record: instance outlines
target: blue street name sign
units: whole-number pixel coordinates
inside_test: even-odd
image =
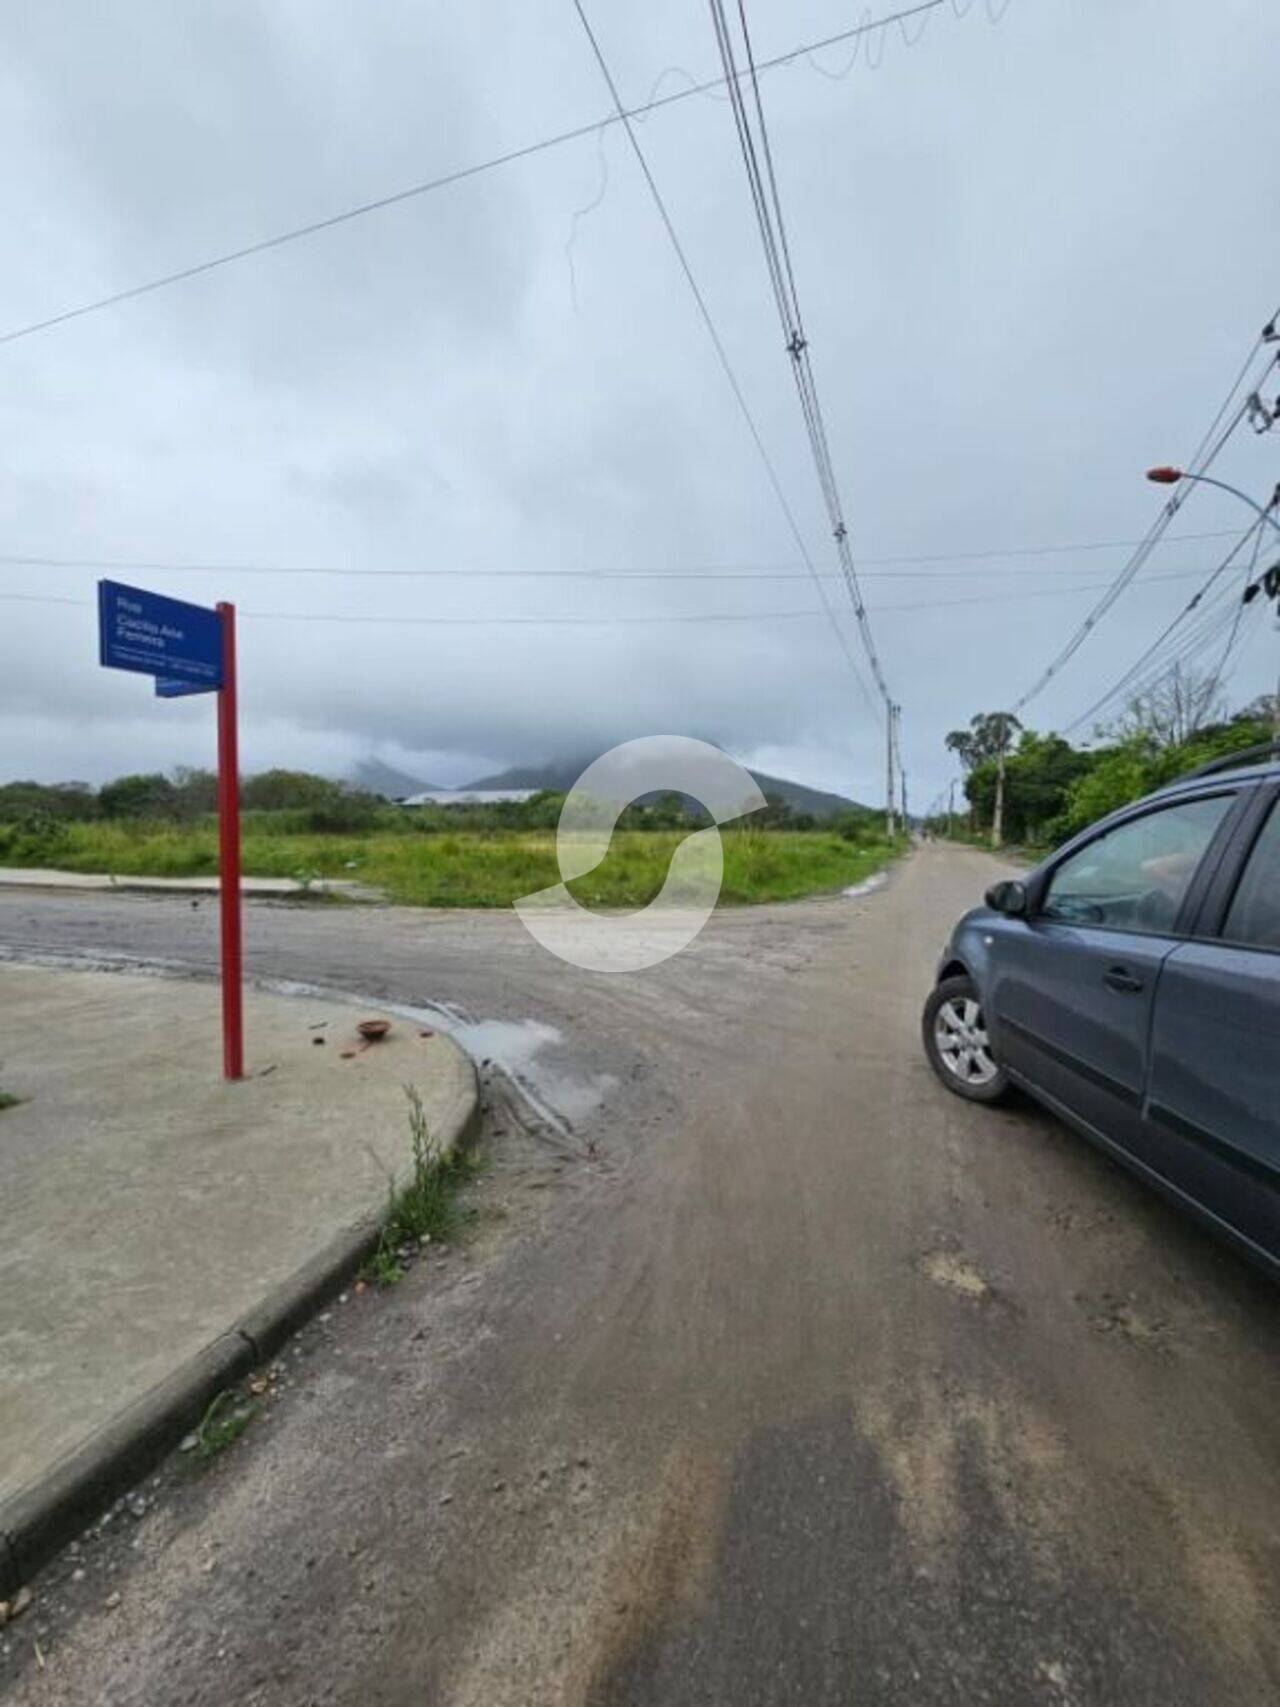
[[[217,611],[106,580],[99,582],[100,662],[104,666],[157,676],[157,692],[166,696],[178,690],[190,692],[210,691],[222,687],[222,622]]]
[[[177,680],[157,677],[154,685],[156,697],[180,697],[199,694],[213,690],[219,684]]]

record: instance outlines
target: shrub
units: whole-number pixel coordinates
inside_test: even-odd
[[[177,817],[177,791],[173,783],[161,773],[146,773],[123,776],[103,786],[98,794],[98,806],[102,816],[109,818]]]
[[[307,831],[324,834],[349,834],[372,829],[383,818],[386,809],[380,797],[357,790],[339,790],[329,799],[313,806],[301,815]]]

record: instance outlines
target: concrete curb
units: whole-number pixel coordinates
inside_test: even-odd
[[[377,1244],[384,1217],[372,1211],[338,1233],[283,1284],[207,1346],[57,1464],[42,1480],[0,1504],[0,1597],[10,1598],[48,1559],[165,1457],[181,1436],[197,1425],[213,1398],[272,1354],[305,1320],[342,1288]],[[443,1159],[476,1137],[481,1123],[480,1085],[475,1063],[454,1043],[455,1083],[446,1115],[435,1138]]]
[[[24,868],[0,867],[0,887],[49,891],[109,893],[116,892],[170,894],[192,896],[217,896],[220,892],[219,877],[171,877],[70,872],[54,868]],[[241,890],[243,897],[284,899],[334,895],[350,899],[366,898],[377,893],[355,880],[317,878],[307,885],[293,878],[241,876]]]

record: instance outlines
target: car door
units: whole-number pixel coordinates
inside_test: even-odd
[[[1134,1150],[1140,1145],[1152,1006],[1162,966],[1181,938],[1177,934],[1194,882],[1216,851],[1236,795],[1228,789],[1150,806],[1070,851],[1037,886],[1030,917],[1001,932],[993,945],[988,1005],[1000,1058],[1021,1077],[1101,1135]]]
[[[1155,1000],[1147,1115],[1150,1163],[1253,1245],[1280,1261],[1280,800],[1270,791],[1260,803],[1261,826],[1242,866],[1227,875],[1221,907],[1197,928],[1197,938],[1179,945],[1167,958]]]

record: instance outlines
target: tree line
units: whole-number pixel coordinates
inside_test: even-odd
[[[35,815],[61,822],[104,820],[150,819],[174,823],[195,822],[216,810],[217,778],[211,770],[179,766],[169,774],[159,772],[126,774],[95,789],[85,782],[43,784],[33,781],[16,781],[0,786],[0,822],[13,822]],[[274,769],[241,778],[240,797],[243,810],[347,811],[347,815],[376,812],[386,804],[380,797],[308,772]]]
[[[1061,735],[1027,728],[1009,712],[977,713],[966,728],[950,731],[944,743],[962,764],[967,809],[961,827],[988,837],[996,824],[999,795],[1003,794],[1002,838],[1035,846],[1053,846],[1112,811],[1211,760],[1271,739],[1280,721],[1275,697],[1265,696],[1229,715],[1214,681],[1176,668],[1166,678],[1128,703],[1122,714],[1087,746],[1074,745]],[[937,833],[948,833],[948,814],[934,814],[926,823]]]
[[[380,795],[309,772],[276,768],[240,778],[240,805],[245,814],[270,815],[272,828],[282,833],[356,834],[380,829],[417,832],[555,830],[565,798],[564,791],[544,789],[523,800],[399,807]],[[25,835],[47,838],[72,822],[111,821],[177,826],[198,824],[216,812],[216,776],[208,770],[180,767],[172,771],[128,774],[94,788],[83,782],[48,784],[22,780],[0,785],[0,825],[20,828]],[[765,807],[746,820],[754,830],[827,830],[849,841],[866,842],[879,834],[878,816],[859,806],[820,821],[768,793]],[[619,828],[663,830],[704,828],[712,819],[700,802],[678,793],[650,795],[628,806],[618,820]]]

